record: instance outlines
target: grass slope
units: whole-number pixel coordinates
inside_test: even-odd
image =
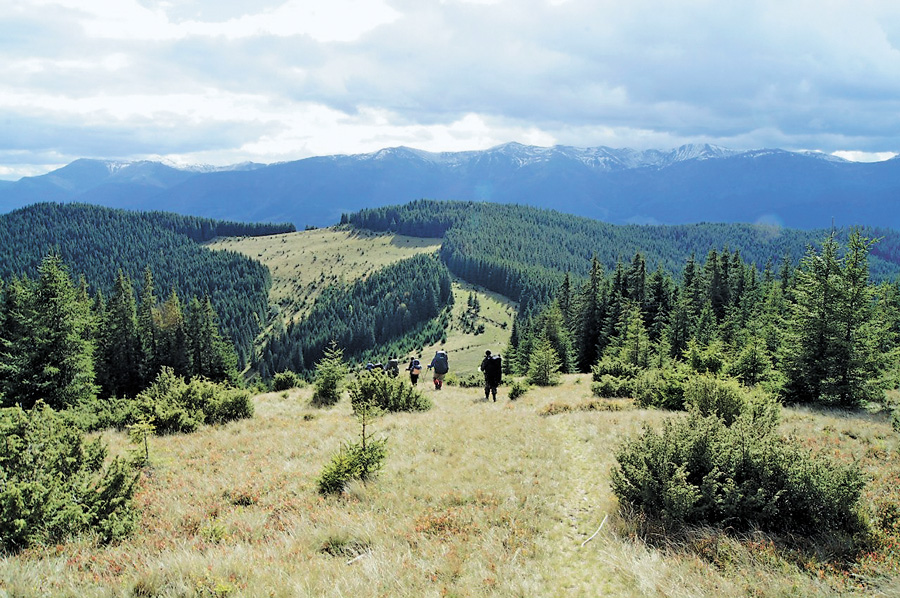
[[[368,485],[354,484],[345,495],[322,498],[316,492],[315,478],[342,442],[359,433],[346,398],[334,408],[320,411],[309,407],[311,388],[257,396],[255,418],[186,434],[151,439],[151,467],[145,471],[137,499],[143,513],[136,535],[120,545],[96,548],[87,540],[0,558],[0,591],[10,595],[149,596],[756,596],[893,595],[900,589],[894,578],[868,579],[864,568],[853,577],[810,563],[787,561],[764,537],[696,542],[690,547],[653,548],[633,538],[627,521],[620,518],[608,483],[614,448],[624,438],[676,414],[638,410],[582,410],[590,403],[589,376],[569,375],[558,388],[532,390],[516,402],[507,402],[505,387],[498,403],[484,403],[478,389],[425,390],[437,403],[429,413],[383,415],[371,428],[388,439],[388,455],[382,475]],[[889,424],[872,417],[787,410],[783,429],[816,447],[857,462],[874,476],[876,489],[893,483],[898,441]],[[127,450],[123,434],[108,435],[114,452]],[[549,407],[567,413],[546,417]]]
[[[349,282],[368,275],[385,266],[421,253],[433,253],[440,247],[440,239],[429,239],[328,228],[261,237],[234,237],[218,239],[206,245],[213,249],[234,251],[259,261],[269,268],[273,281],[269,301],[278,307],[286,323],[303,316],[325,286],[343,280]]]
[[[211,248],[238,252],[259,261],[269,268],[273,281],[269,301],[278,307],[286,323],[305,314],[324,287],[340,280],[350,282],[369,275],[383,267],[418,254],[438,251],[440,240],[335,228],[328,228],[262,237],[221,238],[207,245]],[[456,278],[453,283],[454,307],[446,343],[425,347],[417,356],[427,364],[437,349],[444,348],[451,355],[451,372],[476,371],[486,349],[502,353],[506,346],[517,305],[501,295],[489,292]],[[484,325],[484,333],[477,335],[463,331],[463,317],[470,293],[475,293],[482,307],[473,322]],[[409,356],[400,356],[405,364]],[[384,355],[381,360],[386,361],[390,356]]]

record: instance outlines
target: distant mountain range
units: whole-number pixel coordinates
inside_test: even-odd
[[[119,162],[81,159],[45,175],[0,183],[0,213],[40,201],[79,202],[136,210],[161,210],[220,219],[256,222],[292,222],[299,227],[332,225],[345,213],[423,198],[483,201],[529,205],[616,223],[682,224],[700,222],[764,222],[805,229],[860,224],[900,228],[900,158],[877,163],[854,163],[821,153],[774,150],[737,151],[708,145],[686,145],[670,151],[555,146],[547,148],[510,143],[483,151],[432,153],[403,147],[386,149],[368,154],[319,157],[268,165],[248,163],[225,168],[177,167],[157,162]]]

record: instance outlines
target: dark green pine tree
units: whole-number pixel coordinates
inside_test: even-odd
[[[625,311],[621,347],[619,351],[619,358],[623,361],[641,368],[647,368],[650,361],[652,348],[649,336],[645,328],[640,306],[634,302],[630,302]]]
[[[873,290],[868,284],[867,256],[871,242],[855,231],[850,236],[844,259],[838,258],[839,248],[833,232],[824,242],[820,254],[811,249],[802,260],[796,272],[788,340],[785,344],[785,390],[788,400],[799,402],[818,402],[852,407],[873,396],[874,382],[878,375],[877,345],[871,334],[873,323]]]
[[[793,302],[787,341],[784,345],[785,352],[784,361],[786,379],[785,390],[787,399],[791,402],[817,402],[822,395],[823,385],[827,385],[826,378],[833,371],[829,365],[831,344],[838,334],[833,312],[840,288],[840,270],[837,254],[837,243],[832,235],[824,243],[821,255],[811,248],[802,259],[796,273],[796,283],[793,289]],[[783,278],[781,287],[786,287]]]
[[[28,408],[40,399],[55,409],[63,409],[92,400],[96,395],[93,353],[95,348],[89,339],[91,324],[90,305],[85,301],[79,301],[77,291],[60,257],[52,254],[44,259],[39,269],[39,276],[31,296],[33,303],[29,328],[23,344],[17,347],[25,356],[20,388],[5,399]]]
[[[577,358],[578,371],[588,372],[599,357],[598,349],[605,311],[604,287],[605,287],[603,268],[596,256],[592,258],[589,278],[578,297],[575,309],[576,317],[575,328],[576,332],[575,347]]]
[[[191,375],[204,377],[214,381],[236,383],[238,376],[236,368],[237,359],[231,344],[225,341],[220,334],[216,314],[212,307],[210,299],[206,297],[203,301],[193,297],[189,305],[186,323],[187,344]]]
[[[3,288],[0,327],[0,396],[3,406],[7,407],[23,401],[19,398],[27,393],[28,384],[25,375],[30,360],[31,338],[35,320],[33,295],[34,291],[34,283],[24,277],[11,279]]]
[[[502,362],[503,369],[505,374],[518,374],[522,373],[522,369],[519,364],[520,344],[518,317],[513,320],[510,337],[505,353],[505,358]]]
[[[560,371],[565,374],[574,371],[576,363],[575,354],[571,338],[562,316],[562,311],[557,303],[553,303],[539,315],[536,334],[540,337],[548,340],[560,359]]]
[[[645,326],[652,342],[657,343],[661,338],[674,302],[674,284],[669,276],[664,273],[661,264],[647,279],[647,303],[645,307]]]
[[[133,397],[144,389],[142,372],[145,355],[138,325],[137,308],[131,280],[119,270],[114,288],[106,304],[106,308],[100,328],[99,343],[98,377],[104,396]]]
[[[161,367],[159,349],[158,327],[154,321],[154,312],[157,302],[154,286],[152,271],[149,266],[145,269],[143,284],[141,291],[141,300],[138,306],[137,318],[138,332],[141,343],[142,358],[141,363],[142,367],[141,374],[142,387],[148,386],[155,378]]]
[[[663,337],[669,350],[669,357],[679,359],[688,348],[688,344],[692,337],[693,321],[691,315],[690,297],[683,291],[675,301],[674,306],[669,315],[668,321],[663,333]]]
[[[840,298],[835,310],[839,326],[839,336],[832,351],[836,369],[834,385],[826,391],[830,401],[843,405],[856,406],[874,397],[877,390],[876,381],[879,374],[879,361],[877,351],[877,340],[872,333],[877,327],[874,317],[874,289],[869,283],[868,253],[874,241],[862,236],[859,230],[853,230],[848,239],[845,253],[842,262],[842,284]]]

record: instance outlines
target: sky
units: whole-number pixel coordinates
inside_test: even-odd
[[[320,155],[365,153],[400,145],[431,151],[479,150],[506,143],[668,150],[689,143],[709,143],[733,149],[817,150],[864,162],[886,159],[900,152],[900,3],[895,0],[252,0],[0,0],[0,179],[39,175],[82,157],[120,160],[163,159],[179,164],[273,163]]]

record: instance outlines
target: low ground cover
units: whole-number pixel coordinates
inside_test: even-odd
[[[609,486],[616,448],[625,439],[685,414],[641,409],[628,401],[600,402],[592,395],[590,375],[566,375],[558,387],[535,387],[511,402],[503,385],[498,403],[484,402],[482,389],[445,386],[440,392],[419,384],[435,406],[426,412],[383,414],[367,430],[388,440],[383,468],[372,481],[350,483],[342,494],[322,496],[315,483],[324,465],[359,429],[346,394],[333,408],[311,407],[312,386],[256,396],[254,418],[202,428],[192,434],[150,438],[150,465],[144,470],[135,499],[141,514],[135,532],[122,542],[104,546],[89,538],[0,557],[0,589],[13,596],[64,595],[93,596],[440,596],[765,596],[890,595],[898,591],[900,521],[897,435],[886,416],[786,408],[779,430],[800,440],[806,447],[857,464],[871,480],[863,493],[877,534],[868,551],[851,561],[833,561],[826,545],[809,546],[760,533],[723,534],[711,529],[696,529],[676,537],[648,543],[631,517],[621,512]],[[112,455],[132,449],[125,433],[105,433]]]

